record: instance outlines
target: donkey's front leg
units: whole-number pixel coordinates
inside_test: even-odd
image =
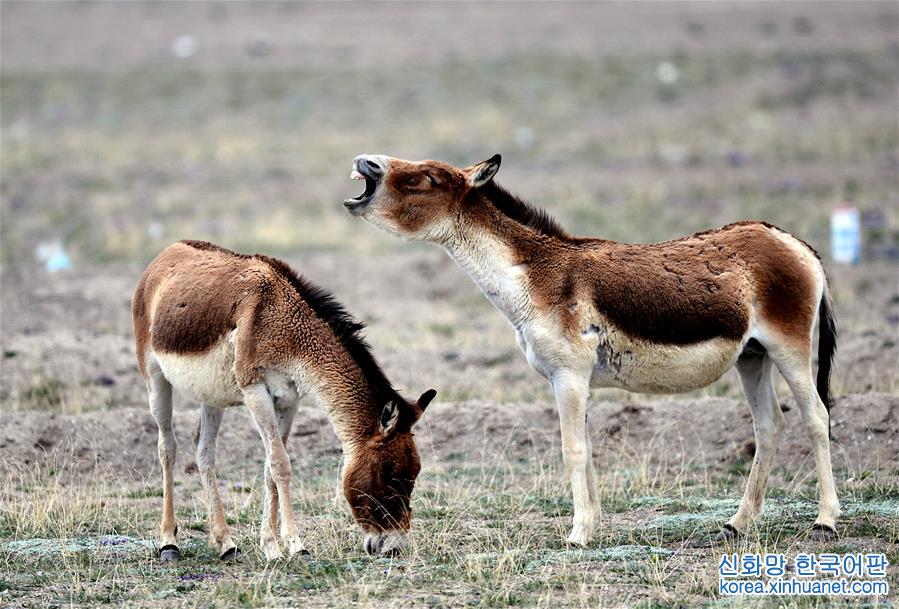
[[[593,456],[587,453],[586,430],[586,404],[589,394],[589,378],[570,371],[561,371],[554,374],[551,381],[559,413],[561,428],[564,465],[572,487],[574,510],[573,527],[567,539],[568,543],[584,546],[588,544],[592,537],[595,517],[595,506],[591,496],[587,472],[587,463]]]
[[[291,466],[290,460],[279,432],[277,419],[272,399],[266,386],[262,383],[243,388],[245,402],[252,415],[264,444],[266,455],[266,468],[275,484],[281,519],[280,536],[286,542],[290,556],[299,553],[306,553],[299,534],[290,497]],[[277,555],[266,557],[274,559]]]
[[[595,472],[593,454],[592,443],[589,429],[587,423],[587,417],[585,413],[585,439],[586,461],[585,470],[589,497],[592,504],[595,518],[600,517],[600,509],[598,491]]]
[[[264,470],[264,483],[265,495],[261,531],[261,545],[266,556],[270,559],[280,558],[282,554],[278,544],[276,533],[279,526],[279,496],[277,486],[272,475],[268,462]],[[285,447],[297,409],[297,403],[295,402],[276,410],[278,432]],[[309,554],[304,549],[299,552]]]
[[[271,474],[268,458],[266,460],[263,471],[264,504],[260,529],[260,545],[267,560],[274,560],[284,558],[278,542],[279,512],[278,506],[279,498],[276,484]]]

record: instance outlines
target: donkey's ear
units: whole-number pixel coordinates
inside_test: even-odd
[[[429,389],[418,398],[417,403],[418,408],[423,412],[436,395],[438,393],[433,389]]]
[[[379,425],[379,432],[385,438],[391,435],[396,430],[400,417],[400,410],[395,402],[391,401],[386,404],[385,405],[380,416]]]
[[[411,404],[411,417],[409,421],[410,427],[415,425],[423,415],[426,408],[436,395],[436,390],[430,389],[421,395],[415,403]]]
[[[482,186],[492,180],[500,168],[502,158],[500,154],[496,154],[489,159],[471,167],[468,172],[468,176],[467,180],[470,187],[475,188]]]

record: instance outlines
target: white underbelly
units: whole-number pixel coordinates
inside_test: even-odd
[[[576,340],[572,340],[550,324],[529,323],[518,326],[517,338],[530,366],[550,381],[558,371],[565,370],[590,374],[590,386],[620,388],[636,392],[669,394],[691,391],[711,384],[735,364],[741,348],[741,341],[719,338],[686,345],[671,345],[654,343],[627,335],[608,323],[589,323]]]
[[[591,385],[595,387],[616,387],[638,392],[653,393],[681,393],[707,386],[722,376],[734,364],[739,354],[740,342],[721,338],[688,345],[671,345],[647,344],[636,341],[617,341],[617,345],[601,341],[596,348],[597,359],[591,377]]]
[[[232,332],[227,335],[213,347],[201,354],[153,353],[165,377],[177,391],[186,397],[209,405],[222,407],[238,405],[243,403],[242,393],[234,374],[234,349]]]

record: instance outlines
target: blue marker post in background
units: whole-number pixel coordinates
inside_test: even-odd
[[[856,265],[860,262],[861,242],[860,222],[858,209],[850,206],[842,206],[834,209],[831,216],[831,239],[833,260],[838,263]]]

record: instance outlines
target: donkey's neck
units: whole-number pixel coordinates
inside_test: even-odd
[[[367,440],[377,423],[379,414],[373,391],[363,373],[348,354],[344,352],[318,354],[312,367],[307,361],[296,367],[293,376],[297,385],[307,388],[312,394],[314,398],[326,412],[333,427],[345,450],[349,452]]]
[[[530,229],[505,216],[493,208],[488,203],[475,214],[466,214],[459,219],[451,238],[441,243],[445,250],[473,280],[487,297],[516,329],[533,315],[534,307],[527,279],[527,269],[531,256],[540,255],[540,250],[545,247]]]

